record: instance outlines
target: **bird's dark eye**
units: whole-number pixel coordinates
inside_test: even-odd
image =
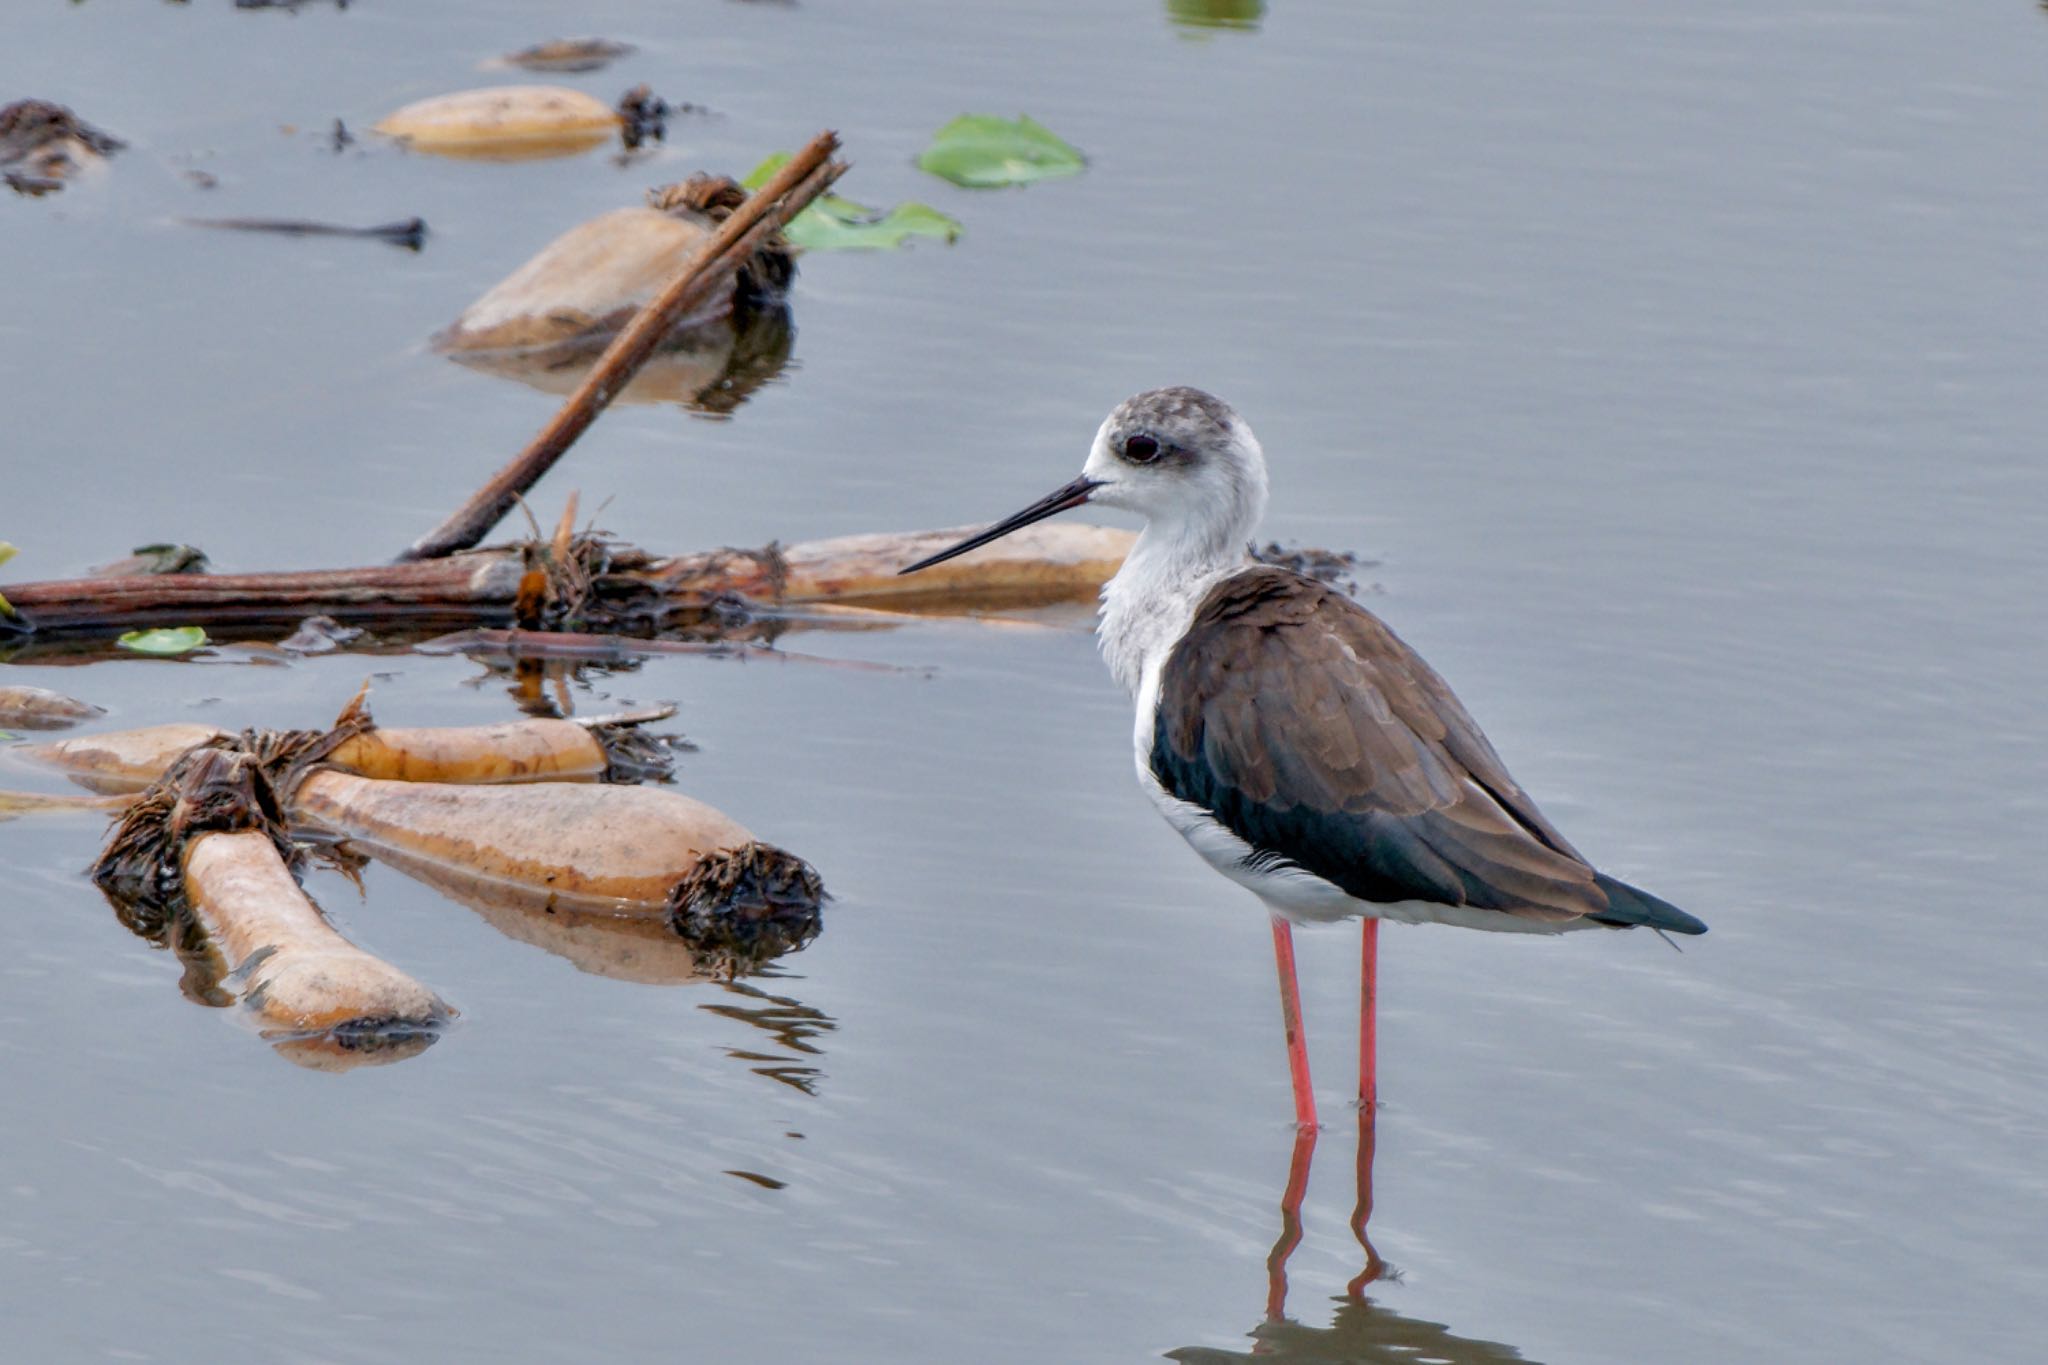
[[[1125,459],[1135,464],[1147,464],[1156,459],[1160,451],[1159,443],[1155,437],[1143,434],[1137,434],[1126,438],[1122,452]]]

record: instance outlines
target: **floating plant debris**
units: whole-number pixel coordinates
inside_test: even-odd
[[[1017,185],[1081,173],[1087,162],[1078,150],[1026,115],[1013,121],[990,115],[963,114],[937,131],[930,146],[917,159],[920,168],[966,188],[987,188]]]
[[[554,39],[503,56],[493,64],[517,66],[528,70],[553,73],[578,73],[598,70],[636,50],[632,44],[594,38]]]
[[[32,729],[63,728],[103,714],[103,708],[42,687],[0,685],[0,725]]]
[[[900,203],[885,213],[834,194],[823,195],[787,225],[782,235],[791,246],[807,250],[894,249],[913,237],[928,237],[950,242],[957,239],[963,228],[958,221],[925,204],[913,202]],[[759,164],[742,183],[748,189],[760,188],[788,159],[788,153],[776,153]]]
[[[208,559],[204,552],[190,545],[175,543],[154,543],[136,547],[124,558],[99,566],[92,571],[95,575],[114,577],[205,573],[208,567]]]
[[[296,855],[270,775],[256,756],[225,742],[191,749],[129,807],[91,872],[129,928],[154,940],[176,942],[187,959],[213,959],[207,998],[218,1004],[236,1003],[261,1034],[292,1060],[326,1069],[412,1055],[454,1014],[440,997],[412,977],[344,939],[299,887],[292,866]]]
[[[166,657],[174,657],[190,653],[206,645],[208,638],[206,631],[200,626],[186,626],[133,630],[119,636],[117,642],[120,647],[139,654]]]
[[[563,361],[587,360],[587,342],[604,342],[630,320],[708,239],[746,194],[726,177],[699,175],[649,193],[649,206],[616,209],[564,232],[479,298],[431,341],[436,350],[461,352],[565,348],[557,358]],[[749,306],[777,303],[795,270],[786,248],[771,239],[745,261],[728,288],[679,324],[678,331]]]
[[[0,180],[19,193],[35,197],[55,191],[82,170],[125,146],[120,140],[84,122],[64,106],[41,100],[25,99],[0,107]]]
[[[289,236],[330,236],[367,238],[383,241],[418,252],[422,247],[428,231],[423,219],[415,218],[368,227],[357,227],[294,219],[250,218],[186,219],[189,225],[229,230],[272,233]]]

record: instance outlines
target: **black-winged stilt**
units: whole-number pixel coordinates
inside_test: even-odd
[[[1443,923],[1493,930],[1552,932],[1591,925],[1705,933],[1703,922],[1656,897],[1599,872],[1541,815],[1441,677],[1369,611],[1317,580],[1251,560],[1246,547],[1267,503],[1267,472],[1261,445],[1226,403],[1196,389],[1175,386],[1130,397],[1101,424],[1081,476],[1014,515],[900,572],[912,573],[1086,502],[1143,514],[1146,527],[1102,596],[1099,644],[1113,674],[1136,699],[1135,749],[1139,781],[1166,818],[1213,867],[1262,898],[1271,915],[1298,1124],[1313,1130],[1316,1120],[1300,1017],[1290,925],[1362,916],[1360,1103],[1369,1113],[1375,1100],[1375,985],[1378,920]]]

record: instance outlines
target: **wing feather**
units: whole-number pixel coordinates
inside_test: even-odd
[[[1265,860],[1298,866],[1367,901],[1427,900],[1559,921],[1602,912],[1609,903],[1591,868],[1536,809],[1442,679],[1375,616],[1322,584],[1278,568],[1260,567],[1234,575],[1211,591],[1163,668],[1150,766],[1166,791],[1209,810]]]

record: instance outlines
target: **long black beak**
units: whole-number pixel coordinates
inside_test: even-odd
[[[898,571],[899,576],[916,572],[958,556],[1041,520],[1086,503],[1092,493],[1103,482],[1083,476],[1079,477],[1017,513],[949,547]]]

